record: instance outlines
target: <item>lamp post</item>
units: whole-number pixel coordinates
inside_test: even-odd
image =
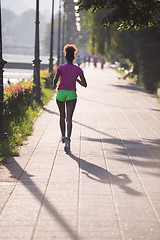
[[[52,76],[53,74],[53,48],[54,44],[53,46],[54,41],[53,43],[54,31],[54,0],[52,0],[52,10],[51,25],[51,32],[50,47],[50,52],[49,67],[49,71],[51,74]]]
[[[4,66],[7,62],[3,60],[2,55],[2,32],[1,15],[1,0],[0,1],[0,139],[3,139],[8,136],[7,135],[4,131],[4,116],[3,114],[4,112],[3,99],[4,101],[3,96],[4,92],[3,85],[3,73],[4,69],[3,71]]]
[[[60,63],[60,42],[61,28],[61,0],[59,0],[59,19],[58,34],[58,41],[57,56],[57,67]]]
[[[35,30],[35,59],[33,60],[34,72],[34,77],[33,81],[35,85],[34,90],[35,90],[34,92],[34,96],[37,102],[41,102],[40,97],[40,64],[41,60],[39,58],[40,51],[39,48],[39,22],[40,24],[39,19],[39,0],[36,0],[36,13]]]
[[[63,52],[65,40],[65,4],[64,2],[63,15],[63,22],[62,35],[62,64],[64,64],[64,52]]]

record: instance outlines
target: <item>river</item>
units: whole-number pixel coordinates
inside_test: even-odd
[[[4,68],[4,72],[3,76],[4,82],[4,86],[8,86],[8,79],[11,83],[15,83],[22,79],[31,78],[33,75],[33,70],[29,69],[14,69]],[[34,56],[30,55],[26,55],[10,54],[3,54],[3,59],[8,62],[19,62],[28,63],[32,63]],[[49,62],[49,57],[47,56],[40,56],[40,58],[42,61],[42,63],[48,64]]]
[[[4,82],[4,86],[8,86],[8,79],[11,83],[15,83],[22,79],[31,78],[33,75],[33,70],[23,69],[8,69],[8,68],[4,70],[3,78]]]

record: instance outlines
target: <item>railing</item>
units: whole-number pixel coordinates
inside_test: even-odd
[[[34,67],[33,68],[33,63],[26,63],[12,62],[7,62],[7,65],[6,63],[5,68],[20,69],[33,69]],[[40,69],[43,70],[48,68],[48,64],[42,64],[41,62]]]

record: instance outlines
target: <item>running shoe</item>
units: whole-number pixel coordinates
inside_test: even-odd
[[[64,151],[67,153],[71,152],[70,151],[70,138],[66,137],[65,140],[65,144]]]
[[[65,138],[67,137],[63,136],[61,138],[61,142],[64,143],[65,143]]]

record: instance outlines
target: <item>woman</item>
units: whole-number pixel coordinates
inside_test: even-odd
[[[56,88],[59,77],[60,77],[60,81],[56,98],[56,101],[59,109],[60,115],[60,127],[62,136],[61,141],[66,144],[65,145],[64,149],[67,154],[70,150],[70,141],[72,129],[72,118],[75,107],[77,101],[76,86],[76,82],[77,82],[84,87],[87,87],[86,79],[85,78],[83,72],[81,68],[73,64],[73,61],[75,57],[75,53],[77,52],[77,49],[75,45],[71,45],[67,44],[64,48],[65,56],[67,63],[63,65],[59,65],[57,68],[56,74],[53,83],[52,89]],[[65,136],[66,129],[65,120],[65,111],[67,114],[66,118],[67,126],[67,136]],[[79,75],[80,79],[76,79]]]

